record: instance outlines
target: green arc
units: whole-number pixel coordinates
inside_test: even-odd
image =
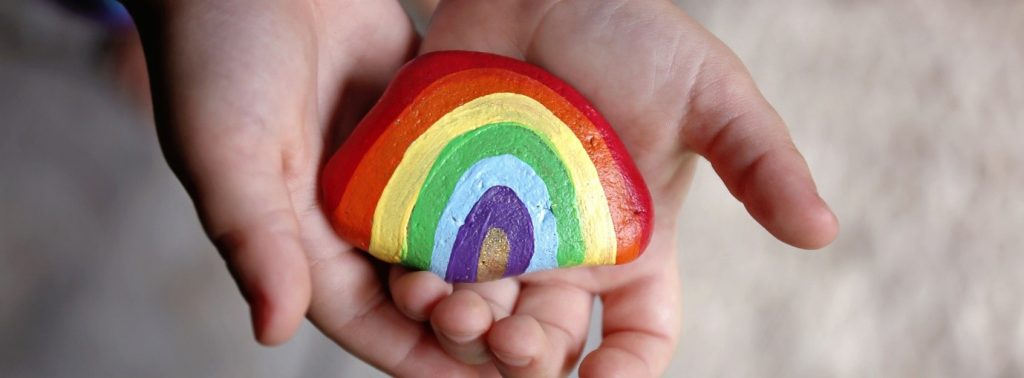
[[[408,238],[403,245],[402,258],[404,264],[423,270],[429,270],[437,225],[459,179],[476,162],[486,158],[502,155],[513,155],[531,167],[544,182],[550,196],[558,234],[558,246],[557,257],[559,266],[566,267],[581,264],[584,257],[583,239],[578,216],[575,188],[566,168],[549,141],[526,127],[514,122],[500,122],[481,127],[458,136],[446,145],[430,169],[413,210],[408,225]]]

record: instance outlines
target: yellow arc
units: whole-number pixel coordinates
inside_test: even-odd
[[[407,237],[407,226],[420,191],[432,166],[448,142],[460,135],[489,124],[504,122],[513,122],[526,126],[549,141],[552,148],[563,162],[575,187],[579,221],[585,249],[583,265],[609,265],[615,263],[617,244],[614,226],[606,196],[600,182],[597,170],[581,142],[566,124],[542,104],[530,97],[514,93],[496,93],[477,98],[460,106],[442,117],[410,144],[382,192],[374,212],[369,249],[379,258],[389,263],[398,263]]]

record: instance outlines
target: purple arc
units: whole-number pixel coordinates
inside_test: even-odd
[[[477,282],[477,270],[483,243],[490,229],[500,229],[507,236],[508,246],[508,258],[504,277],[522,274],[527,268],[534,252],[533,227],[528,209],[511,188],[504,186],[494,186],[483,194],[468,214],[463,225],[459,229],[452,249],[445,280],[452,282]]]

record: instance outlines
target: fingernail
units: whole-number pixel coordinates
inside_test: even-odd
[[[465,335],[467,334],[460,335],[456,335],[446,332],[440,332],[447,338],[452,341],[459,344],[464,344],[469,342],[477,338],[477,335]]]
[[[265,300],[261,293],[251,290],[249,294],[256,294],[254,295],[246,295],[246,298],[249,305],[253,336],[258,343],[264,344],[263,338],[267,327],[270,315],[268,309],[265,305]]]
[[[510,366],[517,367],[522,367],[527,365],[531,362],[531,358],[527,357],[513,356],[501,353],[497,351],[492,351],[495,356],[503,363]]]
[[[260,342],[261,336],[261,330],[262,330],[264,321],[262,313],[257,305],[253,303],[254,304],[250,304],[250,315],[252,328],[254,337],[257,342]]]

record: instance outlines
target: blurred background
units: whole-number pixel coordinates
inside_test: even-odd
[[[748,217],[704,162],[699,172],[679,229],[685,313],[683,336],[667,376],[840,377],[889,376],[1024,377],[1024,77],[1024,1],[681,0],[679,4],[735,50],[788,123],[843,226],[839,240],[821,252],[801,252],[777,242]],[[116,45],[101,26],[74,16],[43,1],[0,1],[0,377],[99,376],[323,377],[381,375],[330,343],[308,324],[285,347],[259,348],[251,338],[246,306],[210,244],[203,237],[189,200],[162,160],[144,102],[130,97],[111,57]]]

